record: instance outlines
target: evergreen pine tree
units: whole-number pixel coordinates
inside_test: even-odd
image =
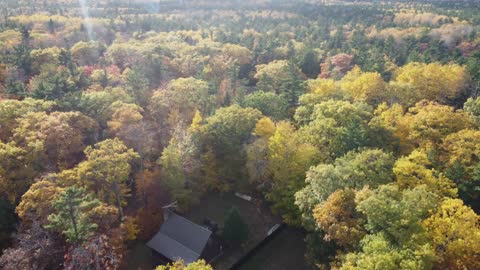
[[[244,222],[237,209],[233,208],[229,209],[225,216],[225,220],[223,232],[223,236],[225,240],[229,243],[234,245],[238,245],[244,242],[248,237],[248,225]]]
[[[56,230],[64,234],[68,242],[75,243],[80,243],[88,239],[91,234],[98,226],[90,218],[90,211],[100,204],[98,200],[93,198],[91,195],[86,193],[85,189],[73,186],[73,187],[68,188],[60,194],[59,198],[52,203],[53,208],[57,210],[48,217],[49,223],[44,227]]]

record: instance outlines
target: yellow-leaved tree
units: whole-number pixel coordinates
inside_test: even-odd
[[[327,200],[316,206],[313,211],[313,215],[317,225],[321,230],[325,232],[324,240],[329,241],[334,240],[336,244],[348,250],[354,249],[366,233],[366,231],[363,227],[366,218],[356,210],[355,195],[356,195],[355,190],[347,188],[348,189],[340,189],[331,194],[327,199]]]
[[[203,260],[199,260],[195,262],[191,263],[187,265],[181,260],[171,264],[158,266],[155,270],[212,270],[214,269]]]
[[[442,174],[437,172],[433,169],[428,169],[431,165],[426,153],[416,150],[408,156],[398,159],[395,164],[393,170],[398,186],[403,189],[410,189],[420,185],[425,185],[430,192],[438,194],[442,196],[455,197],[457,196],[457,189],[452,181]]]
[[[441,204],[434,214],[423,222],[424,227],[431,237],[437,258],[434,269],[480,269],[480,217],[470,208],[464,205],[461,199],[446,199]]]
[[[428,64],[412,62],[398,69],[394,75],[394,82],[410,86],[415,90],[416,95],[415,97],[416,101],[420,101],[422,99],[426,99],[440,102],[444,102],[455,97],[463,91],[466,85],[467,78],[467,74],[465,70],[462,66],[455,64],[449,64],[443,65],[437,62]],[[404,93],[399,91],[396,94],[401,101],[406,99]]]
[[[267,117],[262,117],[257,123],[255,127],[255,134],[263,138],[270,138],[275,132],[275,124],[271,119]]]
[[[300,211],[294,203],[295,199],[294,194],[305,185],[305,174],[309,167],[314,164],[319,154],[319,152],[313,145],[303,142],[292,124],[284,121],[277,124],[274,135],[269,138],[268,145],[268,170],[271,174],[272,183],[271,188],[267,191],[266,198],[273,203],[273,209],[283,217],[284,221],[290,224],[300,224]]]
[[[447,165],[451,166],[456,163],[460,163],[465,169],[468,177],[473,172],[475,167],[478,163],[480,156],[480,131],[471,129],[467,129],[448,135],[443,141],[442,147],[445,152],[445,160]]]
[[[55,184],[56,183],[46,180],[41,180],[31,185],[28,191],[22,195],[21,201],[19,205],[17,206],[16,211],[21,220],[25,222],[30,222],[34,220],[38,220],[45,223],[47,221],[47,217],[51,214],[53,210],[51,202],[57,199],[58,196],[63,189]]]
[[[449,135],[465,129],[470,129],[476,126],[471,115],[461,110],[456,110],[452,107],[425,100],[422,100],[412,107],[404,114],[401,105],[395,104],[389,107],[385,104],[380,104],[375,112],[375,116],[369,124],[370,126],[385,129],[398,141],[400,154],[408,154],[414,149],[419,147],[425,151],[436,150],[440,147],[444,138]]]
[[[359,67],[355,67],[353,70],[348,73],[343,78],[340,82],[340,86],[342,90],[346,92],[346,95],[350,97],[355,101],[362,101],[366,102],[370,104],[378,104],[386,99],[386,84],[380,74],[376,72],[362,72]]]
[[[337,97],[341,97],[341,93],[340,92],[336,81],[332,79],[317,79],[315,80],[309,80],[308,83],[307,87],[310,93],[317,95],[323,100],[327,100],[328,99]]]

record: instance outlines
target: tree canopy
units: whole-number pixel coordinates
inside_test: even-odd
[[[157,269],[224,269],[251,250],[275,224],[285,223],[287,228],[263,247],[267,253],[274,249],[278,257],[251,261],[259,268],[310,269],[478,269],[479,265],[480,161],[480,10],[476,0],[350,1],[272,0],[136,1],[126,0],[76,1],[0,0],[0,269],[107,269],[142,268],[139,264],[146,256],[137,256],[137,243],[151,239],[163,224],[165,206],[200,224],[208,218],[220,225],[210,240],[223,243],[223,255],[209,265],[201,259],[188,265],[180,260]]]

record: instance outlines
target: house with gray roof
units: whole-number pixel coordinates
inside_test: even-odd
[[[207,262],[220,253],[221,247],[214,238],[211,231],[205,227],[199,225],[181,216],[174,213],[170,213],[158,232],[146,245],[163,257],[171,261],[176,261],[181,259],[187,264],[191,263],[201,258],[207,261]]]

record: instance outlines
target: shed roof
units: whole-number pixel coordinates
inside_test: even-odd
[[[194,223],[185,218],[173,213],[172,213],[166,221],[162,225],[159,232],[146,244],[148,246],[169,259],[175,261],[182,258],[186,264],[196,261],[199,258],[209,239],[212,233],[210,230]]]

